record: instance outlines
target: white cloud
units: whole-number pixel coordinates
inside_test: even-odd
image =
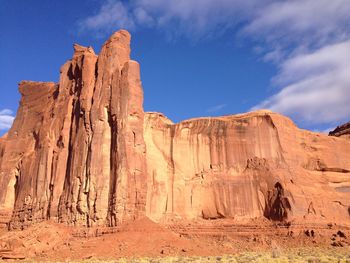
[[[290,40],[300,41],[302,39],[295,39],[295,34],[307,35],[306,38],[320,41],[330,38],[344,38],[349,36],[349,26],[350,0],[289,0],[285,1],[271,0],[250,0],[246,1],[218,0],[179,0],[175,1],[157,0],[133,0],[129,1],[113,0],[105,0],[96,14],[90,16],[82,20],[80,25],[83,29],[109,32],[121,27],[133,30],[137,27],[153,26],[171,31],[175,34],[184,34],[192,37],[193,33],[204,37],[208,32],[225,30],[234,27],[239,23],[245,23],[244,30],[247,34],[262,36],[266,39],[286,37]]]
[[[261,38],[270,49],[263,59],[275,62],[279,70],[278,74],[272,79],[272,83],[280,89],[277,93],[256,106],[252,109],[267,108],[294,117],[294,119],[312,124],[332,124],[350,119],[350,104],[348,100],[350,94],[350,0],[336,0],[332,1],[324,0],[293,0],[273,3],[260,11],[256,17],[244,28],[244,32]]]
[[[14,120],[13,113],[11,110],[7,109],[2,109],[4,110],[0,110],[0,130],[7,130],[11,127]]]
[[[309,53],[290,58],[282,63],[280,72],[276,77],[276,81],[281,84],[286,84],[279,92],[253,108],[267,108],[314,124],[339,122],[350,118],[350,105],[349,101],[350,95],[350,41],[344,42],[324,47],[310,54]]]
[[[4,110],[0,110],[0,115],[9,115],[13,114],[13,111],[8,109],[2,109]]]
[[[132,30],[138,27],[154,27],[165,30],[169,33],[176,35],[185,35],[193,37],[205,37],[210,33],[217,31],[223,32],[228,28],[232,27],[246,18],[251,11],[273,0],[252,0],[248,1],[214,0],[185,0],[169,1],[161,0],[134,0],[126,2],[119,0],[107,0],[102,5],[99,11],[95,14],[82,20],[80,24],[81,29],[108,33],[121,27]],[[168,30],[170,25],[171,30]]]
[[[156,28],[172,35],[182,35],[192,38],[205,38],[229,32],[239,32],[239,36],[251,39],[256,43],[255,51],[266,63],[274,63],[279,71],[271,82],[278,88],[277,93],[253,108],[265,107],[304,120],[314,123],[331,123],[343,121],[350,118],[350,109],[346,101],[350,94],[349,46],[350,36],[350,0],[250,0],[246,1],[218,0],[179,0],[175,1],[157,0],[132,0],[127,2],[119,0],[106,0],[96,14],[82,20],[80,24],[82,30],[90,30],[100,33],[109,33],[121,27],[133,30],[146,27]]]
[[[350,1],[346,0],[316,0],[289,0],[287,1],[275,1],[259,10],[244,30],[248,33],[261,37],[263,35],[266,40],[274,40],[292,42],[299,44],[303,42],[322,45],[321,44],[329,41],[342,40],[349,37],[350,15]]]
[[[212,113],[217,112],[223,109],[228,105],[225,104],[218,104],[220,105],[216,105],[211,107],[206,110],[207,112]]]
[[[137,23],[142,24],[145,26],[153,26],[155,22],[153,18],[149,15],[147,11],[141,7],[137,7],[139,8],[135,8],[135,11],[134,9],[133,14]]]
[[[328,72],[332,71],[336,71],[344,69],[348,69],[350,65],[350,40],[339,43],[328,45],[321,48],[311,53],[301,54],[297,55],[285,60],[280,66],[281,70],[279,74],[275,79],[275,82],[282,84],[298,81],[305,78],[311,78],[314,76],[326,74]]]
[[[96,32],[101,35],[103,35],[108,32],[113,31],[117,28],[123,28],[131,30],[135,27],[135,23],[134,18],[130,12],[129,8],[127,5],[120,1],[107,0],[101,7],[99,11],[95,14],[83,20],[79,23],[81,30],[91,30]]]

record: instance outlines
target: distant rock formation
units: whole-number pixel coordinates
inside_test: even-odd
[[[329,136],[343,137],[344,138],[350,139],[350,122],[348,122],[344,124],[340,126],[339,126],[335,129],[333,131],[329,132]]]
[[[102,225],[114,226],[141,217],[146,216],[157,222],[177,220],[234,218],[238,220],[264,217],[273,221],[306,220],[322,220],[350,224],[350,141],[298,129],[290,119],[269,111],[260,111],[224,117],[191,119],[175,124],[160,113],[143,113],[143,94],[138,63],[130,59],[130,34],[123,29],[112,35],[104,44],[99,55],[95,55],[93,48],[74,45],[74,57],[62,66],[59,83],[51,83],[23,81],[18,85],[22,97],[15,121],[8,134],[0,139],[0,213],[5,218],[8,213],[10,228],[23,228],[33,223],[50,219],[67,224],[91,227]]]

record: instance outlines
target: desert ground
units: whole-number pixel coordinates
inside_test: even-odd
[[[268,221],[260,220],[245,222],[236,222],[232,220],[216,220],[193,222],[174,222],[158,225],[145,217],[118,227],[110,228],[84,228],[70,227],[52,222],[45,222],[34,225],[23,230],[9,231],[2,229],[0,233],[0,258],[5,261],[23,260],[25,262],[41,261],[58,262],[217,262],[350,262],[350,249],[349,244],[350,228],[329,224],[274,224]]]

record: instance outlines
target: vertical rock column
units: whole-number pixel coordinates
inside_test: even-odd
[[[89,225],[90,216],[89,183],[88,162],[89,148],[92,136],[90,116],[95,80],[95,72],[97,57],[91,48],[87,48],[77,45],[74,46],[75,52],[67,72],[62,76],[71,80],[72,105],[71,114],[71,124],[69,128],[68,158],[65,173],[64,189],[60,201],[60,220],[62,221],[85,224]]]
[[[147,188],[141,186],[146,183],[145,158],[145,148],[143,138],[143,97],[138,64],[130,60],[130,34],[124,30],[114,34],[103,46],[97,59],[87,53],[87,49],[79,48],[83,54],[80,55],[81,59],[73,67],[73,75],[75,80],[75,99],[73,103],[72,122],[70,133],[69,155],[64,189],[60,201],[60,221],[90,226],[104,224],[115,225],[126,219],[132,219],[143,213],[145,202],[145,194],[141,190]]]
[[[122,30],[115,33],[105,42],[98,57],[91,48],[74,45],[74,56],[61,67],[60,83],[22,82],[19,87],[22,97],[15,122],[7,137],[1,138],[0,145],[0,212],[13,209],[10,228],[22,228],[32,223],[52,218],[71,225],[93,226],[106,224],[113,226],[129,219],[133,219],[144,214],[146,194],[146,173],[145,146],[143,136],[143,96],[138,63],[130,60],[130,34],[126,31]]]
[[[146,166],[146,151],[143,133],[143,126],[144,114],[142,105],[143,101],[143,93],[140,78],[140,73],[139,64],[134,61],[129,61],[125,63],[121,73],[119,90],[112,87],[111,115],[112,131],[112,138],[113,138],[111,155],[112,163],[110,197],[110,204],[109,208],[110,216],[109,224],[113,226],[124,220],[133,219],[145,213],[147,185]]]
[[[11,207],[13,209],[11,221],[11,226],[16,227],[22,227],[47,218],[47,213],[49,205],[49,184],[51,176],[51,168],[52,152],[55,142],[54,135],[50,128],[52,124],[52,116],[54,111],[55,99],[57,95],[58,86],[54,83],[20,82],[19,89],[22,97],[16,119],[6,139],[6,143],[3,154],[3,161],[0,167],[0,185],[4,186],[1,196],[6,198],[4,199],[0,198],[0,206]]]

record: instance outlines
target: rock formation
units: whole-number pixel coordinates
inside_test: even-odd
[[[22,228],[33,223],[50,219],[71,225],[94,226],[103,225],[114,226],[126,221],[146,216],[157,222],[178,219],[218,219],[222,218],[247,219],[263,217],[275,221],[298,220],[323,220],[350,224],[350,141],[298,129],[290,119],[269,111],[260,111],[224,117],[191,119],[175,124],[160,113],[143,113],[143,94],[138,63],[130,59],[130,34],[122,30],[113,34],[103,46],[99,55],[95,54],[92,48],[75,45],[73,58],[62,66],[59,83],[50,83],[23,81],[18,85],[22,97],[15,121],[8,134],[0,139],[0,214],[8,217],[10,228]]]
[[[0,207],[4,210],[13,209],[10,225],[14,228],[55,217],[60,222],[90,226],[102,224],[114,225],[118,222],[144,214],[146,197],[145,145],[143,139],[143,112],[142,103],[143,97],[138,63],[130,59],[130,34],[125,31],[118,31],[102,47],[100,54],[96,56],[93,49],[75,45],[73,58],[62,66],[59,84],[22,81],[19,86],[22,97],[17,115],[2,150],[0,177]]]
[[[147,150],[148,182],[147,215],[154,220],[161,220],[165,215],[194,219],[200,217],[208,219],[227,218],[248,218],[265,217],[272,220],[313,220],[317,218],[349,223],[350,187],[350,142],[346,140],[298,129],[291,120],[278,114],[267,111],[259,111],[245,114],[215,118],[200,118],[174,124],[160,113],[147,113],[145,120],[145,139]]]
[[[350,122],[348,122],[344,124],[339,126],[335,129],[333,131],[329,132],[329,135],[332,136],[341,137],[350,139]]]

